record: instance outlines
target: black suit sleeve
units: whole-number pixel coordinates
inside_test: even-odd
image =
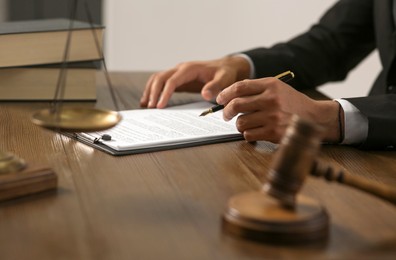
[[[368,129],[368,135],[366,141],[362,144],[361,148],[368,149],[396,149],[396,94],[387,94],[385,95],[380,95],[357,98],[350,98],[346,99],[359,109],[368,119],[369,124]]]
[[[341,0],[326,12],[319,22],[313,26],[306,32],[294,38],[287,42],[278,44],[270,48],[257,48],[243,52],[251,58],[254,64],[257,78],[276,75],[281,72],[291,70],[296,74],[296,78],[293,82],[293,86],[297,89],[313,88],[329,81],[336,81],[345,79],[348,72],[364,59],[375,47],[372,0]]]

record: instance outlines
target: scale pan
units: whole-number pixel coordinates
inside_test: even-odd
[[[64,107],[55,112],[52,108],[36,111],[31,117],[31,121],[38,126],[57,131],[68,132],[91,132],[102,131],[114,127],[121,119],[121,115],[116,112],[108,110],[103,110],[95,108],[68,108]]]

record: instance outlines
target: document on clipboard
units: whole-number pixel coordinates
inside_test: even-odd
[[[121,122],[111,129],[101,132],[65,134],[76,139],[81,142],[89,145],[113,155],[125,155],[188,147],[229,141],[242,140],[244,136],[237,129],[235,124],[236,117],[230,121],[223,121],[222,111],[203,117],[199,116],[204,110],[214,105],[209,102],[204,101],[170,107],[162,109],[141,109],[120,111],[122,118]]]

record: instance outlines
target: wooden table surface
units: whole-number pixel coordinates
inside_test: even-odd
[[[309,177],[301,193],[321,201],[331,217],[330,235],[326,244],[311,246],[286,246],[263,244],[229,236],[221,229],[221,217],[229,198],[238,193],[260,189],[269,167],[275,145],[266,142],[248,143],[241,141],[127,156],[115,157],[85,145],[54,132],[42,129],[32,124],[29,120],[32,110],[49,107],[47,102],[13,103],[0,103],[0,149],[11,152],[23,158],[30,164],[39,163],[51,167],[59,176],[59,186],[56,192],[45,193],[0,203],[0,259],[270,259],[274,258],[293,259],[360,259],[365,257],[371,259],[396,259],[396,207],[372,196],[345,186]],[[375,182],[383,182],[396,188],[396,153],[389,151],[361,151],[353,147],[322,146],[321,157],[341,165],[354,174],[363,176]],[[111,77],[121,110],[139,108],[138,101],[149,73],[112,72]],[[81,105],[114,108],[104,76],[100,74],[98,78],[98,102]],[[173,104],[200,100],[199,94],[176,94],[172,100]]]

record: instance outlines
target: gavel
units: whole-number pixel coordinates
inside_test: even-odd
[[[260,191],[248,192],[236,195],[230,198],[227,208],[223,215],[223,227],[228,233],[247,238],[271,243],[292,244],[302,244],[325,241],[328,237],[329,219],[327,212],[323,206],[314,199],[299,194],[306,178],[310,175],[341,183],[369,193],[396,205],[396,191],[388,186],[350,173],[341,167],[318,158],[318,154],[321,146],[323,129],[309,121],[302,119],[296,115],[293,115],[287,130],[273,156],[271,167],[267,175],[267,180]]]
[[[298,192],[303,185],[304,181],[308,175],[325,178],[326,180],[338,182],[361,190],[388,201],[396,205],[396,190],[384,184],[369,180],[363,177],[353,175],[338,165],[332,164],[321,159],[315,158],[320,145],[320,128],[314,125],[310,122],[302,119],[294,115],[284,137],[282,139],[280,146],[274,156],[271,169],[268,174],[268,181],[263,188],[266,193],[278,199],[286,206],[294,207],[295,203],[295,199]]]

